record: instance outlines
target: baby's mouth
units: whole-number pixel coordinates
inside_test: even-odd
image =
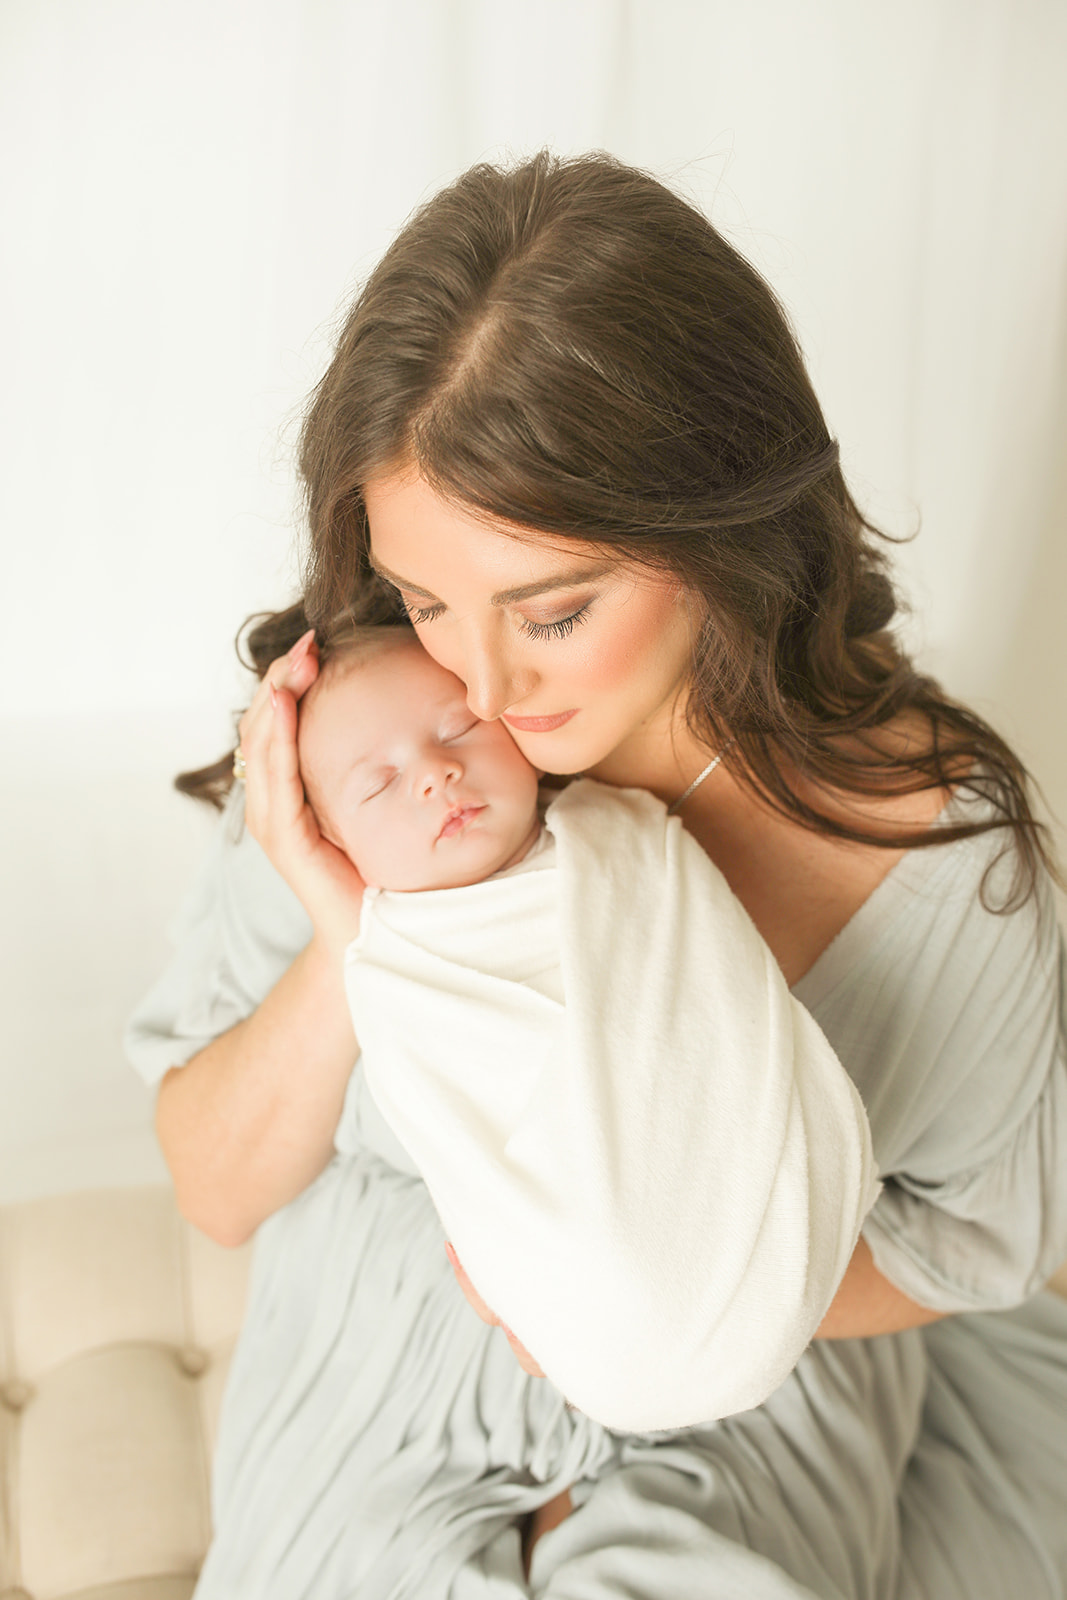
[[[485,809],[485,805],[466,805],[453,808],[448,814],[438,836],[438,840],[451,836],[463,830],[470,821]]]

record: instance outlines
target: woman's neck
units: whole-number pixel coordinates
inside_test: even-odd
[[[666,726],[638,730],[587,772],[587,776],[618,787],[639,787],[649,790],[668,805],[674,803],[716,752],[697,739],[681,720]]]

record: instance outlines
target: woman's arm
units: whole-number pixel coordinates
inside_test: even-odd
[[[868,1337],[924,1325],[940,1319],[947,1314],[921,1306],[900,1291],[875,1267],[869,1246],[861,1236],[829,1309],[815,1334],[815,1338],[832,1339]]]
[[[814,1337],[827,1339],[865,1337],[922,1325],[939,1319],[945,1314],[920,1306],[896,1289],[874,1266],[869,1248],[861,1237],[833,1302]],[[528,1579],[533,1550],[539,1539],[572,1514],[573,1506],[569,1491],[565,1490],[529,1516],[524,1525],[522,1546],[524,1574]],[[478,1309],[476,1290],[473,1299],[465,1284],[468,1300]],[[499,1321],[490,1313],[484,1320]]]
[[[299,1194],[329,1162],[347,1083],[358,1052],[343,988],[340,960],[313,939],[254,1013],[207,1046],[182,1067],[171,1069],[160,1084],[156,1110],[157,1136],[171,1172],[181,1213],[210,1237],[227,1247],[242,1244],[265,1218]]]
[[[297,701],[318,675],[317,657],[310,633],[287,656],[272,663],[239,729],[246,766],[245,825],[306,909],[314,937],[252,1015],[217,1038],[183,1066],[167,1072],[160,1086],[156,1117],[157,1132],[184,1216],[222,1244],[235,1245],[246,1240],[262,1220],[301,1192],[328,1163],[347,1082],[358,1053],[343,985],[343,950],[358,930],[364,884],[347,857],[321,837],[303,790],[296,749]]]

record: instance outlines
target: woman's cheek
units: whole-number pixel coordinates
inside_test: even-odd
[[[674,604],[660,604],[625,609],[612,619],[614,625],[581,642],[573,660],[573,670],[583,686],[593,693],[610,693],[631,685],[639,695],[656,695],[685,672],[690,653],[688,631]]]
[[[452,657],[455,653],[449,649],[449,634],[447,629],[439,624],[412,624],[417,639],[430,656],[441,665],[458,676],[463,677]]]
[[[583,684],[596,693],[612,690],[621,686],[640,664],[644,653],[642,640],[631,638],[623,628],[615,628],[599,643],[590,641],[576,665]]]

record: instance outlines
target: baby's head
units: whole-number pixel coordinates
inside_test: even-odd
[[[301,702],[297,742],[306,794],[324,836],[344,851],[370,886],[405,891],[458,887],[476,882],[522,859],[538,835],[537,776],[500,721],[483,722],[470,713],[462,681],[435,662],[406,628],[361,628],[326,655],[320,674]]]

